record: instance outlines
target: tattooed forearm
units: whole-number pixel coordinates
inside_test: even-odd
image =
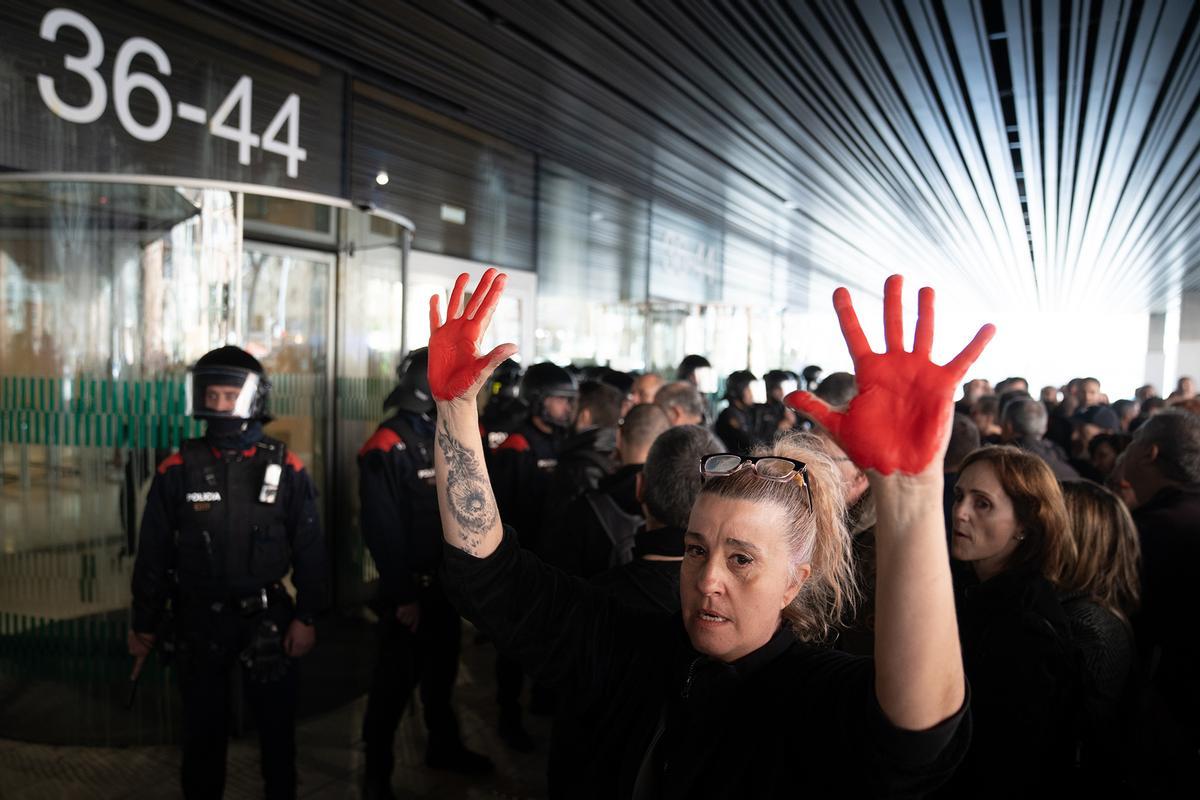
[[[466,551],[475,554],[483,538],[496,522],[497,511],[485,473],[476,456],[451,434],[447,423],[443,421],[437,437],[437,443],[445,460],[447,472],[446,487],[446,499],[454,519],[460,527],[459,535]]]

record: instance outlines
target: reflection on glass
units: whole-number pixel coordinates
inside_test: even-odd
[[[166,735],[171,703],[169,692],[147,690],[136,712],[116,717],[110,694],[128,666],[122,654],[136,528],[156,462],[200,429],[183,409],[182,375],[188,364],[229,336],[229,287],[236,274],[240,241],[235,198],[228,192],[162,187],[65,183],[0,183],[0,688],[22,686],[23,690],[1,697],[0,735],[51,739],[87,720],[87,729],[76,734],[93,741],[160,739]],[[143,680],[164,689],[165,675],[155,664]]]
[[[240,307],[241,346],[262,362],[272,384],[270,407],[274,420],[266,427],[267,434],[281,440],[305,463],[317,488],[325,486],[325,433],[328,420],[326,371],[329,341],[329,295],[333,256],[246,242],[241,280],[243,298]]]

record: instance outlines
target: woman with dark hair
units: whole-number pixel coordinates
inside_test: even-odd
[[[811,414],[868,474],[877,507],[877,612],[875,658],[858,658],[817,645],[854,594],[842,495],[833,461],[810,439],[787,440],[756,454],[708,454],[697,466],[706,481],[689,519],[680,578],[681,615],[648,619],[625,610],[601,592],[546,565],[518,547],[513,532],[502,525],[490,490],[473,398],[489,368],[516,350],[506,344],[481,357],[477,349],[505,281],[489,269],[468,304],[462,302],[468,276],[459,276],[443,324],[436,296],[431,302],[430,384],[439,409],[435,464],[446,549],[443,578],[461,612],[540,679],[565,691],[597,718],[590,766],[565,793],[572,797],[818,796],[849,791],[852,796],[917,796],[946,779],[967,745],[966,700],[941,510],[942,470],[954,387],[992,335],[989,326],[948,366],[932,364],[932,290],[922,289],[913,353],[903,351],[899,277],[885,284],[886,353],[871,353],[844,288],[834,298],[862,391],[846,410],[835,410],[801,392],[788,401]]]
[[[1136,526],[1125,504],[1110,490],[1085,480],[1062,484],[1074,547],[1062,574],[1062,604],[1070,619],[1073,635],[1083,657],[1087,681],[1084,699],[1084,720],[1081,765],[1091,788],[1107,796],[1119,784],[1127,750],[1123,731],[1127,726],[1135,660],[1135,641],[1130,621],[1140,600],[1139,570],[1140,548]]]
[[[1068,779],[1074,756],[1081,676],[1067,616],[1058,599],[1058,582],[1072,557],[1073,545],[1061,489],[1048,465],[1038,456],[1011,446],[986,446],[969,454],[960,465],[952,517],[951,555],[970,568],[959,572],[957,607],[965,670],[971,686],[975,726],[972,744],[963,765],[943,791],[946,797],[1009,797],[1035,794]]]

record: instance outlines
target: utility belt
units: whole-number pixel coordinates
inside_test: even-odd
[[[247,617],[255,616],[273,607],[292,604],[291,597],[280,582],[273,582],[262,587],[258,591],[248,594],[230,595],[215,597],[196,594],[185,594],[183,600],[190,605],[205,606],[213,613],[220,614],[226,613]]]

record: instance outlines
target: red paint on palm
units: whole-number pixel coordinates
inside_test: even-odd
[[[847,289],[837,288],[832,299],[853,361],[859,392],[844,410],[834,409],[808,392],[793,392],[784,399],[790,407],[808,415],[825,427],[857,466],[887,474],[897,471],[908,474],[919,474],[946,452],[955,388],[995,333],[994,325],[985,324],[959,355],[942,367],[930,361],[934,323],[934,291],[923,287],[919,294],[919,310],[912,353],[904,350],[903,338],[902,277],[893,274],[884,285],[885,353],[872,351],[861,328]]]
[[[478,352],[478,345],[502,294],[507,276],[490,267],[481,278],[468,304],[463,309],[463,294],[470,275],[460,274],[451,293],[445,324],[441,322],[438,294],[430,298],[430,328],[428,377],[432,394],[437,400],[448,401],[475,393],[486,376],[502,361],[516,352],[516,345],[504,343],[482,357]]]

